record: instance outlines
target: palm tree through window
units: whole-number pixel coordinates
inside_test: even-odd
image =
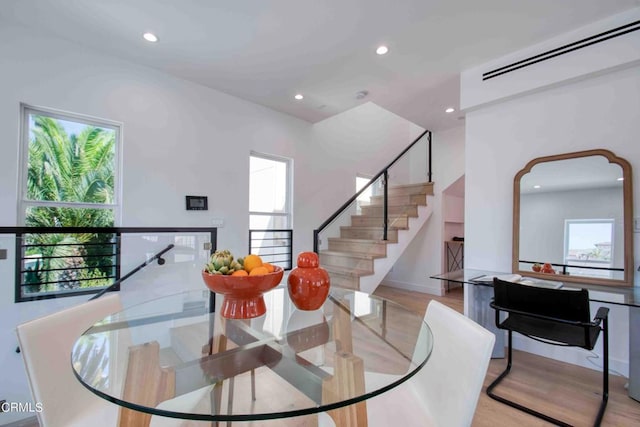
[[[119,218],[118,179],[120,125],[114,123],[76,115],[23,106],[22,123],[23,144],[22,185],[19,212],[23,224],[30,227],[114,227]],[[24,234],[20,294],[16,300],[34,295],[60,293],[107,286],[112,283],[115,276],[114,236],[105,234],[65,233],[61,229],[61,233]]]

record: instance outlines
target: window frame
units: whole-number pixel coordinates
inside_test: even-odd
[[[251,224],[251,216],[286,217],[287,227],[284,229],[293,229],[293,159],[281,156],[259,152],[252,150],[250,152],[250,162],[252,157],[256,157],[268,160],[280,162],[284,163],[286,166],[286,178],[285,201],[285,212],[275,212],[253,211],[249,210],[249,221]],[[251,198],[251,178],[249,175],[249,198]]]
[[[123,123],[81,114],[21,103],[20,123],[19,166],[19,181],[17,211],[18,224],[25,225],[27,207],[51,207],[74,208],[109,209],[113,211],[114,227],[121,225],[122,176],[122,145]],[[94,126],[115,131],[114,176],[113,204],[95,203],[69,202],[28,200],[27,195],[27,181],[29,156],[30,128],[29,116],[33,114],[45,116],[58,120],[70,121],[90,126]]]
[[[614,249],[615,229],[615,219],[611,218],[597,218],[595,219],[565,219],[564,230],[564,237],[563,260],[564,264],[569,264],[568,254],[569,250],[569,243],[571,235],[570,232],[571,225],[578,224],[609,224],[611,227],[611,242],[610,257],[607,268],[613,268],[615,259]],[[587,260],[580,260],[579,262],[585,263],[589,266],[594,266],[595,264],[607,262],[605,261]],[[608,271],[607,276],[602,275],[605,278],[611,278],[612,271]]]
[[[17,212],[17,223],[25,227],[27,211],[30,207],[49,207],[108,210],[112,212],[113,224],[107,229],[117,229],[121,223],[122,213],[122,162],[123,140],[123,123],[106,119],[44,107],[20,103],[20,121],[18,165]],[[97,203],[39,200],[32,200],[27,197],[28,193],[29,148],[31,139],[30,116],[43,116],[87,126],[92,126],[111,130],[115,133],[113,175],[113,198],[112,203]],[[15,302],[25,302],[44,299],[58,298],[97,293],[105,288],[100,286],[78,290],[59,289],[54,291],[39,292],[28,295],[22,294],[22,270],[24,265],[18,255],[22,253],[22,238],[17,235],[16,240],[16,285]],[[119,242],[114,244],[116,253],[113,267],[115,273],[114,282],[120,278]],[[60,233],[65,233],[65,227],[60,227]],[[119,290],[118,284],[114,290]]]

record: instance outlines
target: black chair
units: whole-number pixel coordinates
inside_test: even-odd
[[[594,425],[600,426],[607,405],[608,393],[608,308],[600,307],[593,321],[590,320],[589,298],[587,289],[576,290],[554,289],[523,285],[504,281],[495,278],[494,283],[495,298],[490,304],[495,310],[495,321],[497,327],[508,331],[508,362],[505,371],[487,387],[487,394],[494,399],[515,408],[560,426],[571,426],[566,423],[495,394],[493,389],[509,374],[512,364],[512,333],[516,332],[535,340],[554,345],[580,347],[589,350],[593,349],[601,331],[603,331],[603,370],[602,401]],[[499,321],[503,312],[508,314],[504,321]]]

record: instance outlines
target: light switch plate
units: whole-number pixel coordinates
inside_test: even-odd
[[[640,217],[635,217],[634,220],[634,232],[640,232]]]

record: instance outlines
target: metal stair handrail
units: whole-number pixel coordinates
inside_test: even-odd
[[[384,186],[383,195],[383,240],[387,240],[388,224],[388,170],[399,160],[426,135],[428,146],[427,178],[430,184],[432,181],[432,131],[425,130],[410,144],[400,153],[385,167],[370,180],[362,189],[357,192],[349,199],[335,212],[316,229],[314,229],[313,251],[318,253],[319,249],[319,234],[337,218],[368,188],[381,177],[383,177]]]

